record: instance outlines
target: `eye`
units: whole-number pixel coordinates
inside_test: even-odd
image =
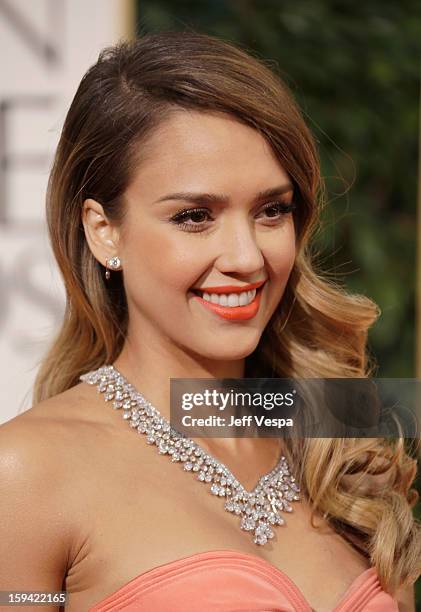
[[[269,203],[264,206],[262,210],[266,213],[270,212],[274,214],[269,214],[269,218],[273,219],[273,218],[277,219],[282,216],[294,211],[296,207],[295,202],[288,203],[279,201]]]
[[[180,212],[175,215],[170,221],[175,224],[182,229],[193,232],[197,232],[202,230],[202,227],[205,222],[204,217],[211,218],[208,209],[202,208],[198,208],[194,209],[187,209]],[[189,219],[195,222],[193,223],[185,223]]]
[[[194,209],[186,209],[181,211],[171,218],[170,222],[175,224],[181,229],[192,232],[202,232],[207,221],[212,220],[209,210],[205,208],[196,208]],[[261,210],[261,212],[265,212],[268,216],[265,218],[278,222],[282,219],[283,216],[295,210],[296,206],[294,202],[289,203],[278,201],[267,203]],[[193,223],[187,223],[187,220],[193,221]]]

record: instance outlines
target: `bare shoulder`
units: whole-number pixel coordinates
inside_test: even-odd
[[[29,492],[40,486],[49,499],[56,498],[64,493],[66,487],[74,481],[74,463],[79,455],[80,450],[101,426],[94,389],[83,383],[44,401],[43,401],[8,421],[0,426],[0,475],[2,487],[13,482],[26,483]]]
[[[107,410],[107,406],[94,387],[85,383],[81,383],[68,390],[33,406],[0,426],[0,477],[3,483],[14,480],[26,483],[29,491],[38,483],[50,498],[71,499],[73,493],[91,480],[100,468],[100,460],[104,455],[104,451],[115,436],[115,430],[120,421],[114,411]]]
[[[10,438],[15,441],[22,436],[25,444],[32,448],[38,444],[42,446],[47,436],[52,443],[56,437],[61,443],[64,437],[70,435],[74,439],[74,428],[92,425],[98,426],[107,421],[107,413],[101,409],[101,404],[95,389],[85,383],[80,383],[65,391],[35,405],[0,426],[0,435],[3,442]],[[54,445],[45,449],[47,451],[54,449]]]
[[[76,389],[41,403],[0,426],[0,514],[2,518],[0,528],[0,539],[7,554],[7,562],[0,562],[0,582],[5,589],[15,590],[30,589],[56,591],[61,589],[63,578],[74,550],[75,534],[75,516],[71,493],[75,485],[67,450],[75,443],[75,429],[71,426],[79,420],[78,409],[71,415],[72,409],[81,393]]]
[[[82,426],[84,413],[87,424],[92,417],[86,409],[89,391],[82,384],[40,403],[6,422],[0,426],[0,473],[2,485],[9,481],[27,482],[29,492],[35,483],[42,484],[43,490],[51,495],[56,494],[64,484],[66,467],[68,463],[68,451],[78,438],[75,434]]]
[[[403,587],[396,592],[395,597],[398,604],[399,612],[415,612],[416,609],[415,604],[415,591],[413,583],[412,585]]]
[[[16,416],[0,426],[0,461],[10,467],[22,465],[25,460],[35,459],[34,452],[39,459],[54,453],[54,439],[64,434],[66,428],[65,407],[65,394],[61,394],[35,406]],[[39,461],[33,464],[33,468],[41,467],[46,468],[45,464]],[[47,438],[50,443],[46,444]]]

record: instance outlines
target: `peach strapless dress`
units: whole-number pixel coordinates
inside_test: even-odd
[[[139,575],[110,595],[90,608],[90,612],[138,611],[151,612],[311,612],[312,608],[296,585],[287,575],[267,561],[251,554],[227,550],[215,550],[196,554],[162,565]],[[332,612],[399,612],[397,602],[381,588],[375,568],[371,567],[360,574],[348,589]],[[323,588],[329,588],[327,575]]]

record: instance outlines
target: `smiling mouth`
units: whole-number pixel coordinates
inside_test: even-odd
[[[243,306],[247,306],[256,299],[257,294],[260,294],[263,288],[266,283],[257,288],[247,291],[239,291],[223,293],[218,293],[218,294],[206,291],[201,291],[197,289],[190,289],[190,293],[194,294],[201,298],[205,301],[215,305],[230,308],[240,308]],[[245,294],[243,293],[247,294],[247,300],[246,304],[240,304],[229,306],[228,307],[228,303],[224,304],[219,303],[221,296],[226,296],[226,300],[231,295],[235,296],[239,298],[241,294]],[[204,297],[205,293],[211,298],[214,295],[216,299],[205,299]]]
[[[212,302],[203,298],[200,291],[192,289],[188,294],[198,301],[201,306],[214,315],[230,321],[244,321],[252,318],[256,316],[259,310],[262,290],[264,285],[253,290],[247,304],[243,305],[238,305],[240,304],[230,306]],[[228,293],[224,295],[231,295]]]

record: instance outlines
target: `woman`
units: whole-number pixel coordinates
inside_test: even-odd
[[[2,563],[1,589],[67,590],[69,610],[330,610],[414,610],[412,584],[419,573],[419,528],[413,519],[415,463],[405,451],[402,439],[288,439],[262,438],[204,439],[190,450],[198,465],[206,457],[222,463],[249,493],[262,475],[285,466],[290,515],[252,537],[220,498],[210,495],[193,474],[172,463],[185,462],[166,428],[167,438],[154,439],[139,398],[144,397],[164,418],[169,420],[170,378],[317,377],[366,377],[370,372],[366,355],[367,330],[377,317],[377,307],[365,296],[352,296],[314,272],[308,242],[317,225],[320,185],[319,166],[313,140],[285,85],[263,63],[230,44],[198,33],[154,34],[105,50],[82,80],[65,121],[49,183],[47,215],[53,249],[67,288],[67,306],[63,325],[37,376],[33,408],[1,427],[2,478],[8,493],[2,497],[3,524],[1,538],[9,545],[7,566]],[[158,443],[173,447],[173,462]],[[121,420],[122,408],[133,429]]]

